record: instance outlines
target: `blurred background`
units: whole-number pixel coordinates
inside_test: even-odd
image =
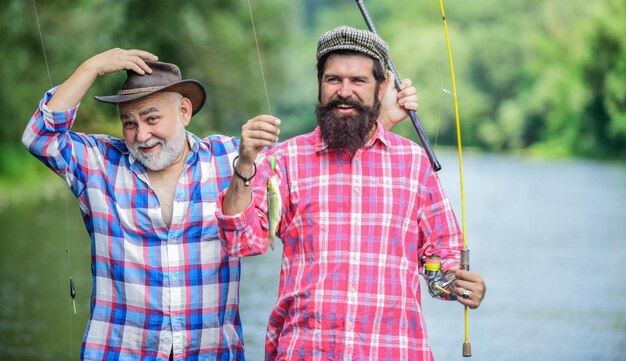
[[[470,336],[475,360],[626,360],[626,284],[621,277],[626,259],[626,1],[620,0],[467,1],[449,0],[445,3],[456,75],[463,136],[468,243],[472,251],[472,267],[486,278],[488,294],[480,309],[470,312]],[[184,77],[200,80],[208,91],[207,103],[188,128],[200,136],[216,133],[238,136],[241,125],[254,114],[269,113],[247,0],[150,1],[146,0],[3,0],[0,6],[0,196],[0,300],[0,360],[78,360],[80,345],[88,316],[91,284],[89,241],[76,202],[61,180],[26,152],[20,142],[23,129],[45,91],[62,82],[88,57],[114,47],[144,49],[180,66]],[[315,127],[314,108],[317,97],[315,66],[316,39],[325,31],[341,24],[366,28],[355,2],[347,0],[250,0],[272,113],[282,119],[282,139],[310,131]],[[439,2],[435,0],[365,1],[380,34],[390,45],[391,57],[401,77],[412,79],[421,99],[418,114],[444,168],[439,173],[459,217],[461,204],[451,83]],[[262,360],[266,321],[276,296],[281,248],[243,261],[241,301],[247,359]],[[460,359],[463,339],[462,306],[433,300],[423,291],[424,310],[436,360]],[[92,100],[94,95],[115,93],[125,76],[121,73],[98,79],[80,106],[76,131],[122,135],[115,108]],[[67,274],[72,274],[77,290],[77,314],[72,313]],[[406,121],[392,130],[417,142],[412,125]]]

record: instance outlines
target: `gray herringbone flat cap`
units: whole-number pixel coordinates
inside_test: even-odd
[[[370,31],[358,29],[346,26],[340,26],[325,33],[319,38],[317,48],[317,58],[318,60],[327,53],[338,50],[351,50],[367,54],[380,62],[384,69],[387,69],[387,61],[389,50],[387,43],[377,35]]]

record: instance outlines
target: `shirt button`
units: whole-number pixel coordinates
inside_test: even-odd
[[[354,190],[355,193],[359,193],[360,192],[360,188],[359,187],[355,187]]]
[[[176,275],[172,275],[171,278],[172,280],[176,280],[177,278],[177,276]]]

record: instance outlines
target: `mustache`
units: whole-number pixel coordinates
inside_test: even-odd
[[[163,145],[164,144],[164,140],[159,138],[152,138],[144,142],[138,142],[134,144],[134,145],[136,149],[141,148],[149,148],[159,144]]]
[[[341,105],[347,105],[360,111],[364,111],[366,109],[366,105],[356,99],[349,97],[345,97],[337,96],[337,97],[327,102],[323,107],[327,109],[335,108]]]

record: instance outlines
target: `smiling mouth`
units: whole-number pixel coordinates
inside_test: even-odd
[[[344,112],[346,111],[350,111],[354,109],[354,106],[348,104],[342,103],[338,104],[334,107],[340,111]]]
[[[155,151],[158,145],[158,143],[154,145],[149,147],[140,147],[140,150],[145,153],[150,153]]]
[[[143,153],[152,153],[156,151],[157,151],[159,145],[163,144],[162,143],[158,141],[154,141],[154,143],[153,144],[149,144],[153,142],[147,142],[137,147],[139,151],[141,151]]]

